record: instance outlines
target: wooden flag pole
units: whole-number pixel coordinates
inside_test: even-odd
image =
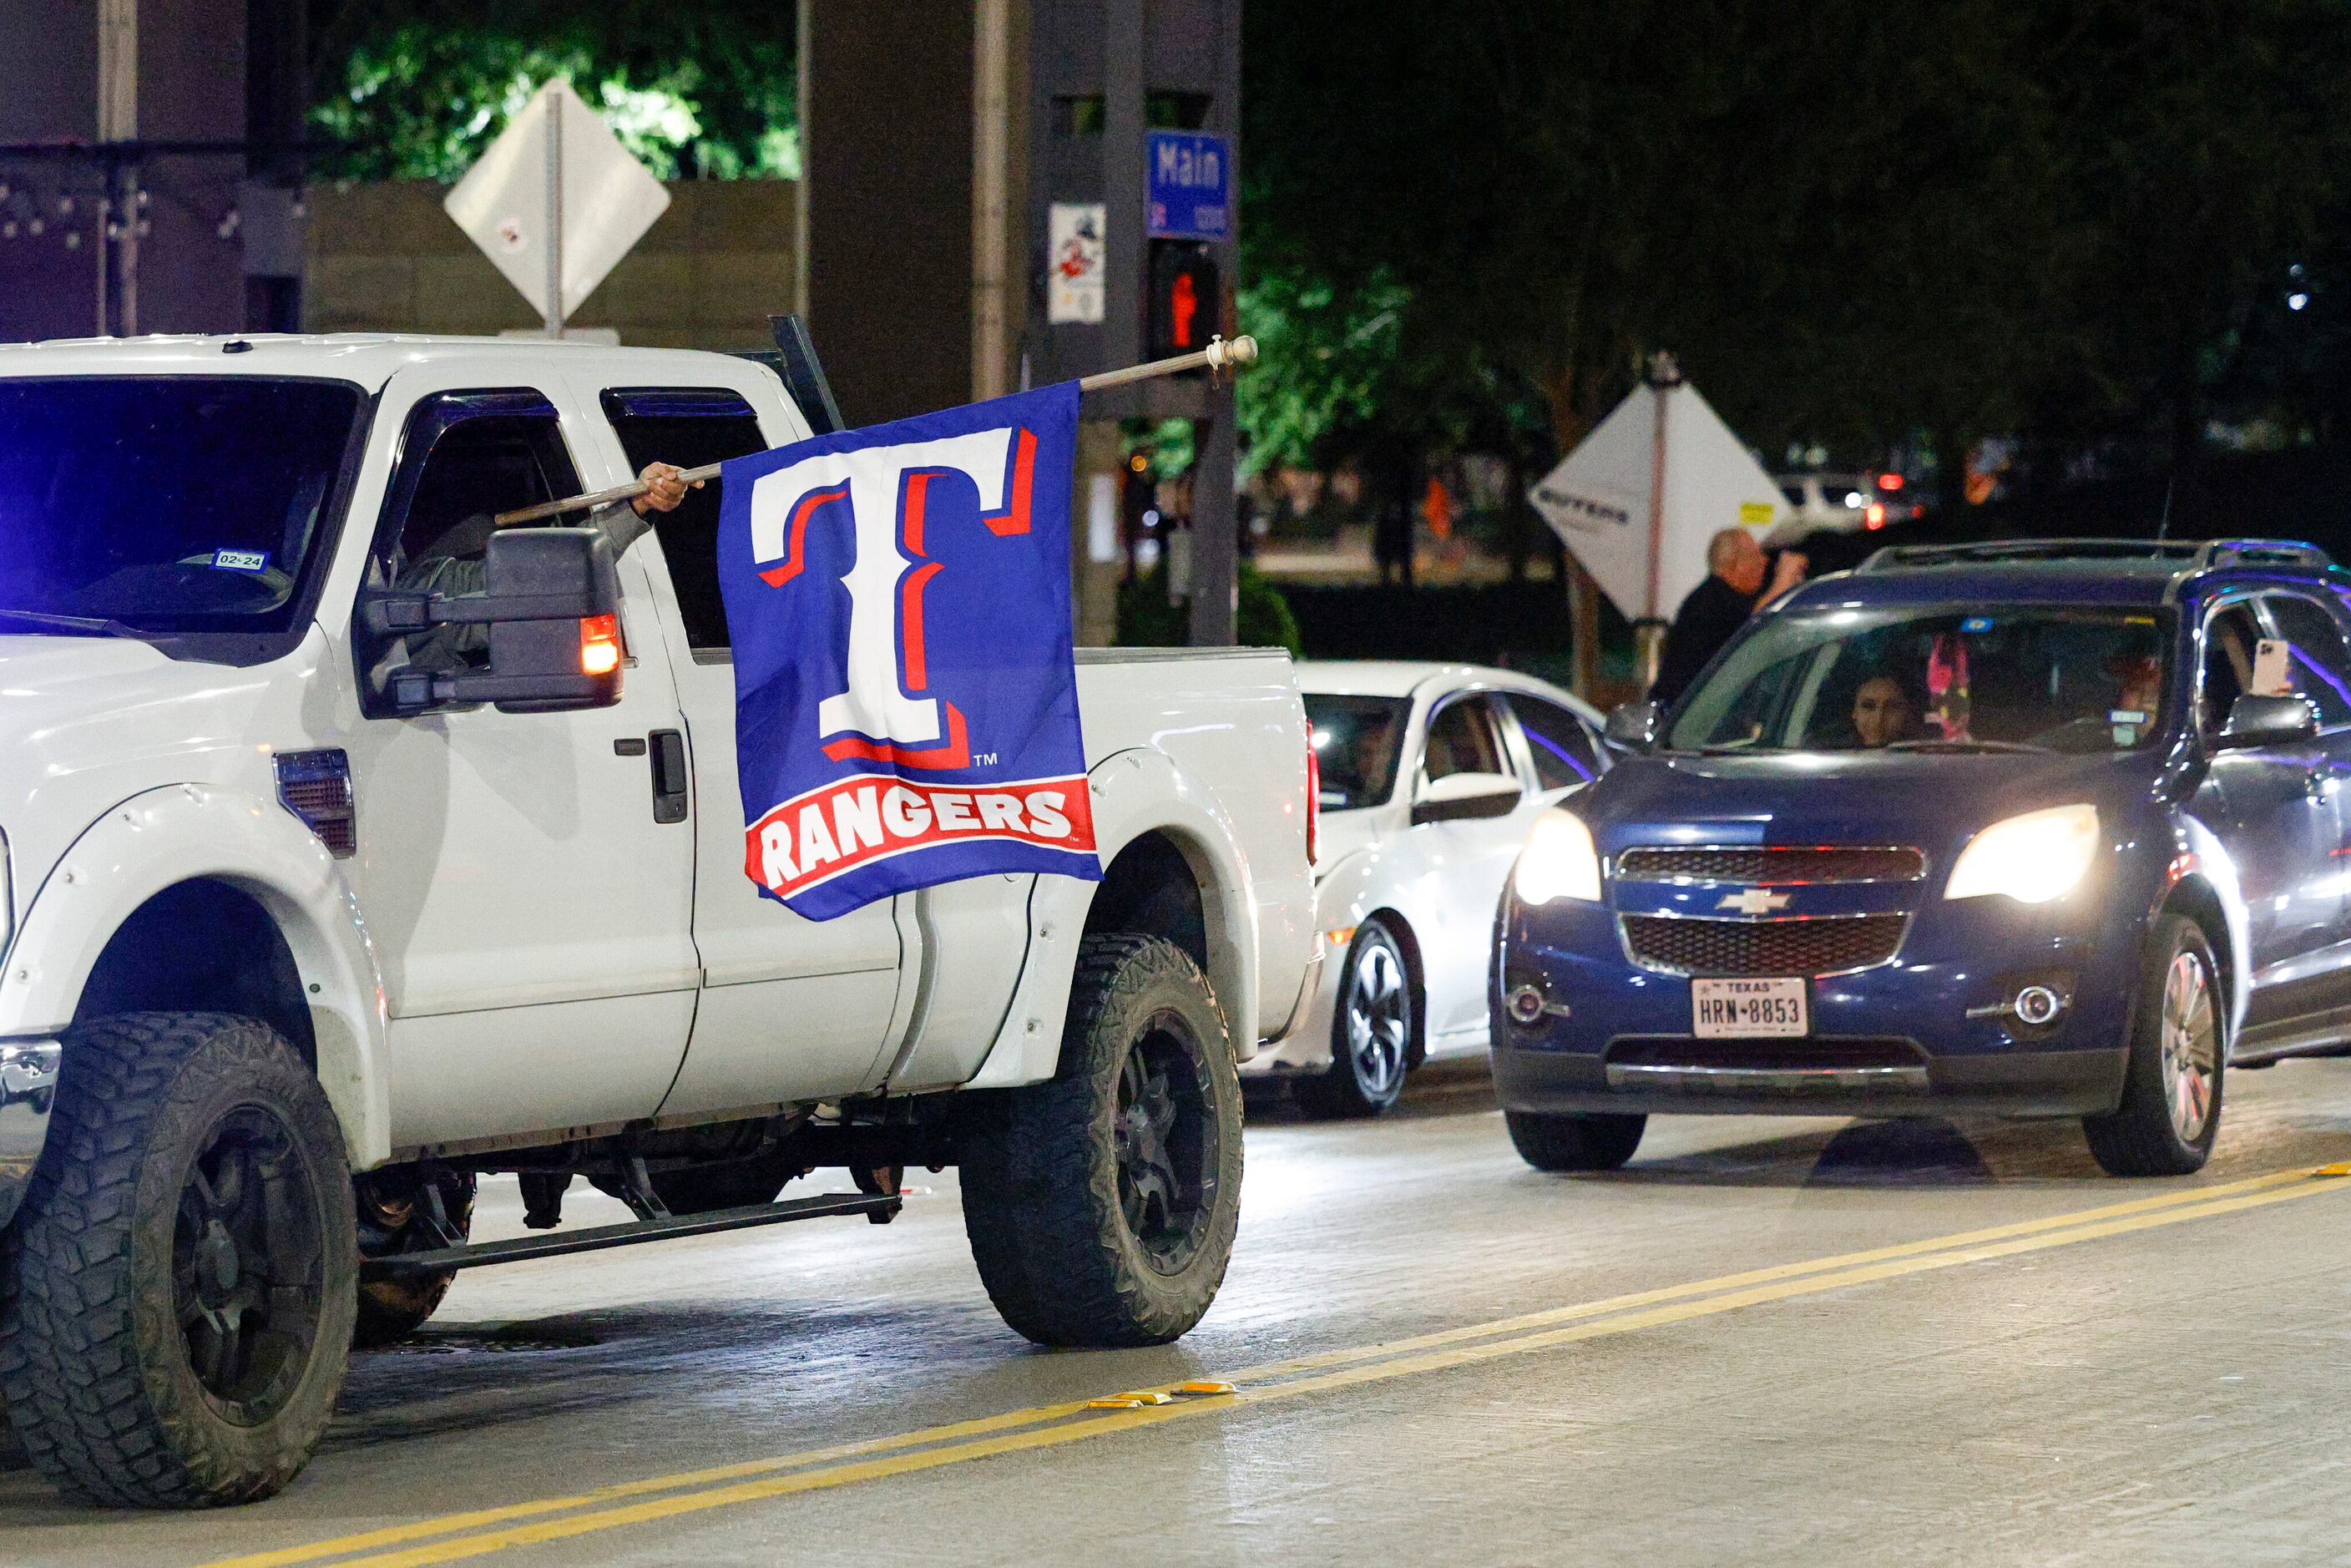
[[[1211,375],[1256,363],[1259,353],[1254,338],[1243,334],[1228,341],[1217,336],[1204,350],[1079,379],[1081,392],[1091,392],[1197,369],[1207,369]],[[495,515],[493,523],[499,527],[520,524],[632,499],[646,494],[650,486],[641,479],[615,486]],[[690,485],[719,476],[722,464],[711,464],[680,471],[677,478]]]

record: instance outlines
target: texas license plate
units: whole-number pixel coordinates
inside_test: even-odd
[[[1699,1038],[1753,1037],[1802,1037],[1808,1032],[1808,982],[1802,978],[1696,978],[1691,981],[1695,1035]]]

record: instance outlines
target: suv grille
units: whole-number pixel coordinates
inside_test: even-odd
[[[1897,952],[1908,917],[1899,914],[1792,920],[1759,921],[1626,915],[1622,921],[1627,946],[1635,960],[1647,967],[1688,975],[1716,977],[1812,977],[1866,967],[1890,960]]]
[[[1615,875],[1629,882],[1684,880],[1747,884],[1785,884],[1921,880],[1926,872],[1924,852],[1913,847],[1751,846],[1748,847],[1639,847],[1627,849],[1618,856]]]

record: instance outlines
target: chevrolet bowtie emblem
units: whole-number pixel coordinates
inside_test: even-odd
[[[1787,907],[1792,901],[1791,896],[1763,888],[1750,888],[1738,893],[1722,895],[1716,907],[1719,910],[1729,910],[1752,916],[1758,916]]]

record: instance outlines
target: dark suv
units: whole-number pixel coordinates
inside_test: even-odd
[[[1534,826],[1502,906],[1492,998],[1495,1081],[1517,1147],[1541,1169],[1605,1169],[1630,1158],[1650,1113],[2078,1115],[2099,1163],[2115,1175],[2187,1174],[2205,1162],[2220,1119],[2225,1067],[2351,1049],[2351,577],[2311,545],[2248,540],[2195,544],[2058,540],[1881,550],[1857,570],[1810,583],[1744,627],[1667,715],[1645,703],[1617,710],[1610,736],[1636,754]]]

